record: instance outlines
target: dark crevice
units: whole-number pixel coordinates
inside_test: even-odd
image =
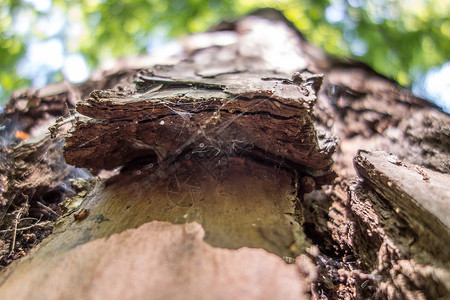
[[[274,119],[283,120],[289,120],[294,118],[298,118],[300,116],[294,115],[287,117],[272,114],[272,113],[265,111],[246,112],[235,110],[232,112],[228,110],[220,109],[222,110],[212,109],[204,109],[204,110],[192,112],[191,110],[185,113],[192,114],[199,114],[207,112],[215,112],[228,113],[234,115],[240,115],[244,116],[249,115],[265,115],[269,116]],[[147,119],[137,121],[138,124],[142,124],[149,123],[165,118],[166,117],[179,115],[177,113],[173,113],[171,114],[159,115],[158,117]],[[118,119],[118,121],[122,121],[122,119]]]
[[[223,91],[224,88],[223,85],[217,84],[200,83],[196,81],[180,81],[168,80],[160,79],[162,80],[142,78],[141,80],[145,80],[140,82],[136,82],[136,88],[139,93],[144,93],[151,90],[153,84],[163,84],[160,90],[168,89],[185,88],[199,88],[209,90],[214,90]]]

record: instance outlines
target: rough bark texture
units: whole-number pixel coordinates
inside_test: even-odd
[[[422,248],[444,262],[448,262],[450,258],[450,250],[448,246],[450,242],[450,206],[447,202],[450,198],[450,175],[440,173],[427,169],[403,163],[394,156],[381,152],[370,153],[361,151],[355,158],[355,167],[361,177],[382,197],[387,201],[389,206],[402,218],[406,221],[417,236],[411,248],[418,247]]]
[[[39,286],[39,296],[51,298],[110,297],[113,290],[117,298],[210,298],[309,298],[446,299],[450,297],[450,201],[449,179],[450,117],[425,100],[415,97],[408,91],[359,62],[332,58],[309,44],[281,14],[272,10],[262,10],[252,16],[217,25],[212,31],[187,37],[183,42],[184,54],[177,58],[140,59],[140,67],[133,62],[121,62],[123,67],[80,85],[61,85],[13,97],[5,111],[4,146],[22,137],[21,132],[37,137],[42,129],[54,122],[47,137],[24,141],[14,148],[5,148],[1,177],[3,221],[0,229],[9,234],[0,245],[3,264],[7,264],[44,236],[37,233],[57,214],[61,214],[53,233],[31,254],[7,268],[0,275],[0,293],[25,299]],[[62,161],[61,143],[64,139],[65,162],[100,174],[96,179]],[[35,163],[39,172],[26,169],[26,165]],[[125,285],[113,276],[123,272]],[[53,278],[57,286],[49,286],[44,278]],[[295,266],[287,265],[275,255],[282,256]],[[30,234],[36,234],[38,239],[26,242]],[[37,217],[27,224],[24,215]],[[150,270],[158,270],[160,277],[154,277]],[[29,207],[39,208],[33,216]],[[77,287],[74,278],[81,278]],[[70,110],[76,105],[77,114]]]
[[[313,126],[311,112],[323,77],[306,72],[295,73],[292,78],[280,73],[257,68],[259,64],[249,57],[240,55],[233,46],[221,48],[212,61],[209,51],[200,51],[174,66],[156,66],[138,73],[132,86],[124,86],[121,92],[105,91],[92,92],[89,98],[77,104],[77,112],[89,117],[76,122],[75,129],[66,140],[65,157],[69,164],[92,169],[96,171],[122,166],[140,158],[157,157],[156,162],[168,165],[179,158],[181,154],[200,153],[212,157],[235,155],[251,156],[260,160],[294,169],[311,176],[321,183],[328,183],[333,177],[331,170],[331,155],[335,144],[329,143],[320,149]],[[251,62],[256,66],[251,68]]]

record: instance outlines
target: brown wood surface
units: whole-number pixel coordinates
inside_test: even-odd
[[[256,299],[301,297],[360,299],[446,299],[450,298],[449,229],[450,116],[360,62],[333,58],[308,43],[278,11],[263,10],[251,16],[220,24],[209,32],[190,36],[183,40],[184,54],[176,58],[144,58],[119,62],[117,68],[78,85],[62,84],[14,95],[3,114],[5,147],[0,172],[2,221],[0,227],[6,234],[0,241],[0,260],[3,266],[22,256],[49,233],[53,216],[61,215],[51,234],[35,251],[0,272],[0,293],[24,299],[34,292],[37,297],[70,298],[99,296],[115,290],[117,299],[147,298],[148,293],[173,298],[179,295],[194,298],[236,298]],[[163,278],[140,275],[129,265],[134,265],[145,274],[151,269]],[[126,285],[110,276],[121,271]],[[90,169],[94,175],[75,169],[69,165]],[[19,131],[33,138],[16,144],[23,135]],[[279,283],[280,276],[286,279],[286,287]],[[279,256],[283,257],[295,266],[286,265]],[[196,227],[193,235],[182,232]],[[235,250],[241,247],[265,248]],[[65,161],[60,147],[63,140]]]

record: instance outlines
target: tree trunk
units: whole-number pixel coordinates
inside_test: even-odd
[[[0,255],[4,266],[19,258],[0,273],[0,294],[17,299],[36,297],[53,299],[104,298],[122,299],[213,298],[278,299],[335,298],[444,299],[450,296],[450,175],[450,117],[425,100],[415,97],[408,91],[359,62],[332,58],[310,45],[278,11],[262,10],[236,21],[220,24],[209,32],[190,36],[183,41],[184,55],[177,58],[154,58],[151,66],[143,57],[139,66],[123,60],[117,69],[78,85],[62,84],[14,95],[5,110],[3,135],[4,143],[0,183],[3,189]],[[30,254],[25,253],[47,235],[46,239]]]

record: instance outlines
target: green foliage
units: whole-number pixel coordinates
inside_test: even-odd
[[[0,95],[3,100],[15,89],[29,85],[31,78],[21,78],[17,73],[16,67],[25,54],[31,40],[47,40],[57,38],[63,41],[65,55],[81,52],[91,68],[95,68],[103,60],[114,57],[133,55],[146,52],[149,47],[171,37],[177,37],[194,32],[203,31],[222,19],[244,14],[259,7],[272,7],[282,10],[285,14],[303,33],[311,42],[338,56],[355,56],[369,64],[381,73],[394,78],[402,84],[409,85],[411,81],[422,76],[430,67],[441,65],[450,59],[450,5],[449,1],[433,0],[399,1],[387,0],[229,0],[224,1],[216,0],[80,0],[76,1],[54,0],[50,10],[39,10],[35,4],[40,0],[0,0]],[[56,11],[62,12],[66,19],[60,30],[49,34],[38,25],[50,17]],[[31,23],[25,30],[18,28],[24,20]]]
[[[19,59],[24,56],[25,50],[23,38],[19,36],[15,36],[8,30],[13,22],[10,12],[18,5],[17,1],[10,0],[0,4],[0,78],[0,96],[4,93],[8,94],[11,91],[17,88],[28,84],[28,80],[19,77],[15,72],[14,68]]]
[[[91,65],[95,65],[102,59],[106,57],[117,57],[145,52],[147,45],[156,31],[161,31],[171,37],[183,35],[187,33],[206,30],[212,24],[216,22],[222,17],[230,16],[232,11],[230,3],[217,0],[200,1],[196,0],[180,0],[160,1],[136,0],[132,1],[110,0],[101,2],[89,1],[81,1],[79,5],[84,19],[85,30],[91,33],[82,38],[80,45],[80,51],[86,55]]]
[[[450,21],[450,3],[446,1],[422,0],[424,1],[386,1],[386,5],[383,9],[388,16],[375,16],[368,10],[357,9],[352,13],[358,16],[356,30],[358,36],[365,39],[369,47],[363,59],[381,73],[392,76],[402,84],[410,84],[410,78],[414,78],[433,66],[440,65],[450,59]]]

